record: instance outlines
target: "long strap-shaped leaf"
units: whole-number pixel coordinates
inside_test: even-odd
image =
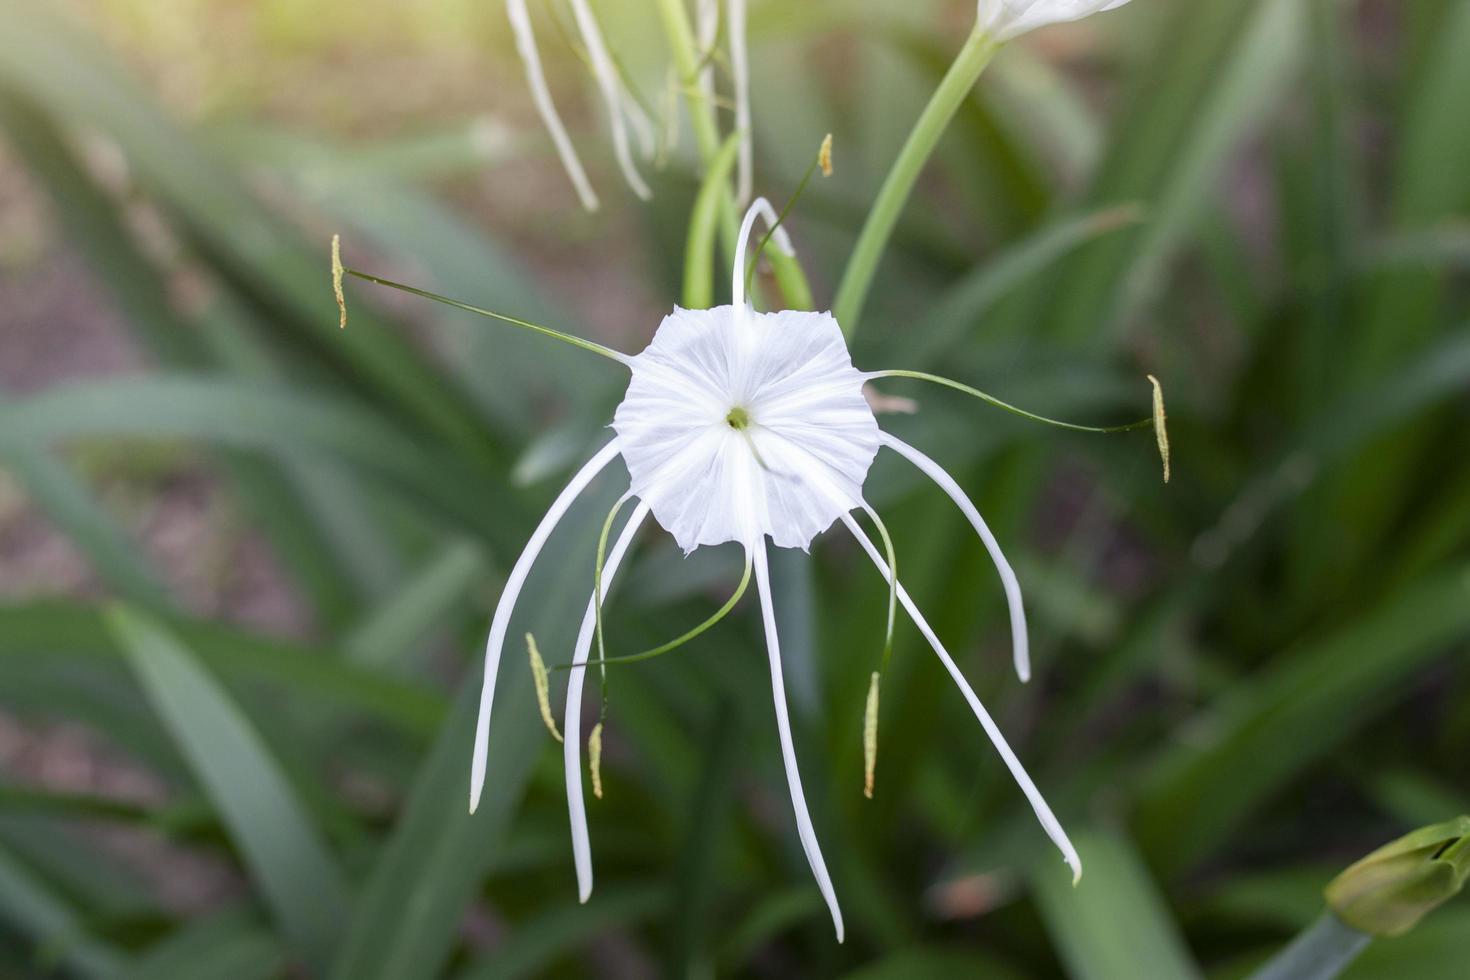
[[[267,746],[245,713],[189,649],[180,644],[158,620],[120,605],[109,612],[108,622],[147,696],[174,737],[197,780],[218,811],[249,872],[280,925],[306,962],[319,972],[330,959],[347,912],[348,891],[340,869]]]

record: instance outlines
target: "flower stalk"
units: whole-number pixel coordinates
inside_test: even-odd
[[[989,32],[977,26],[970,35],[915,124],[876,197],[848,262],[834,300],[833,311],[849,340],[855,334],[878,266],[902,211],[922,171],[952,119],[997,50],[999,43]]]

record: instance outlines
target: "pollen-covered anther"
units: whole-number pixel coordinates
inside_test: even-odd
[[[556,725],[551,709],[549,694],[549,677],[548,672],[533,635],[528,632],[525,636],[537,701],[542,720],[549,732],[557,742],[562,742],[563,738]]]
[[[589,773],[594,796],[598,799],[602,799],[603,791],[600,767],[602,755],[602,743],[603,723],[599,721],[589,733],[587,745]]]
[[[1163,467],[1163,479],[1166,484],[1170,481],[1171,472],[1170,455],[1170,447],[1166,424],[1167,418],[1161,384],[1155,376],[1150,374],[1147,377],[1153,388],[1152,413],[1153,426]]]
[[[873,799],[877,756],[880,684],[881,674],[875,670],[871,676],[864,715],[863,740],[865,767],[864,796],[869,799]]]
[[[341,260],[340,251],[340,236],[334,233],[331,243],[331,260],[332,282],[335,299],[339,310],[339,329],[345,329],[347,322],[347,315],[343,285],[344,267]]]

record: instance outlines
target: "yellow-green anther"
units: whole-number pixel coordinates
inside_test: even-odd
[[[1163,478],[1166,485],[1170,479],[1170,449],[1166,425],[1166,414],[1161,385],[1157,378],[1152,375],[1147,375],[1153,389],[1153,401],[1152,418],[1163,468]]]
[[[332,283],[336,302],[339,309],[339,329],[344,329],[347,324],[347,315],[343,285],[344,268],[340,256],[340,236],[334,233],[331,243]]]
[[[525,636],[538,705],[543,722],[555,741],[562,742],[563,738],[556,725],[551,709],[549,691],[549,677],[548,672],[533,635],[528,632]]]
[[[829,177],[833,174],[832,155],[833,136],[829,132],[825,137],[819,149],[818,163],[823,176]]]
[[[1325,888],[1326,902],[1340,920],[1362,933],[1378,937],[1397,937],[1409,931],[1429,912],[1461,891],[1470,875],[1470,816],[1460,816],[1452,821],[1421,828],[1377,850],[1347,868]]]
[[[600,800],[603,796],[602,783],[600,769],[602,750],[602,739],[603,723],[599,721],[591,730],[588,737],[587,746],[589,772],[594,796]]]
[[[864,796],[869,799],[873,799],[877,755],[878,739],[880,672],[874,671],[871,676],[864,717],[863,740],[865,767]]]

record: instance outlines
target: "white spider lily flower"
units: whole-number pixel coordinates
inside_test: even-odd
[[[1078,20],[1096,13],[1120,7],[1129,0],[978,0],[977,15],[978,28],[1000,41],[1008,40],[1035,29],[1052,24]]]
[[[570,0],[578,31],[586,48],[593,75],[608,114],[616,158],[626,180],[640,199],[650,199],[651,192],[633,161],[628,132],[629,124],[635,131],[645,156],[652,156],[655,148],[654,125],[620,78],[594,15],[586,0]],[[600,203],[592,187],[553,101],[545,77],[525,0],[506,0],[507,14],[537,110],[548,130],[564,167],[586,209],[597,210]]]
[[[537,556],[574,499],[619,456],[632,476],[626,499],[639,501],[601,567],[573,652],[564,724],[566,779],[579,896],[588,900],[593,878],[580,760],[581,706],[586,667],[607,661],[588,661],[603,597],[648,514],[688,553],[705,545],[738,542],[755,574],[764,625],[780,745],[800,841],[841,940],[844,932],[841,913],[805,802],[787,708],[767,554],[767,539],[777,547],[807,549],[816,536],[840,521],[853,533],[955,682],[1073,872],[1080,877],[1080,860],[1057,820],[958,667],[850,512],[859,509],[878,519],[863,498],[863,485],[880,447],[887,446],[917,466],[954,500],[980,537],[1000,572],[1010,610],[1015,664],[1023,680],[1028,674],[1026,627],[1019,586],[994,537],[961,487],[930,458],[880,429],[863,387],[876,377],[907,376],[957,383],[904,372],[863,373],[853,366],[844,336],[830,313],[787,311],[760,314],[747,304],[744,291],[746,241],[758,216],[774,224],[774,208],[759,198],[744,217],[732,277],[733,305],[704,310],[676,309],[664,319],[646,350],[632,357],[572,338],[630,368],[632,379],[611,423],[615,435],[572,479],[556,498],[509,575],[491,623],[472,766],[471,811],[483,792],[489,725],[500,656],[516,601]],[[783,252],[792,250],[780,228],[771,239]]]

